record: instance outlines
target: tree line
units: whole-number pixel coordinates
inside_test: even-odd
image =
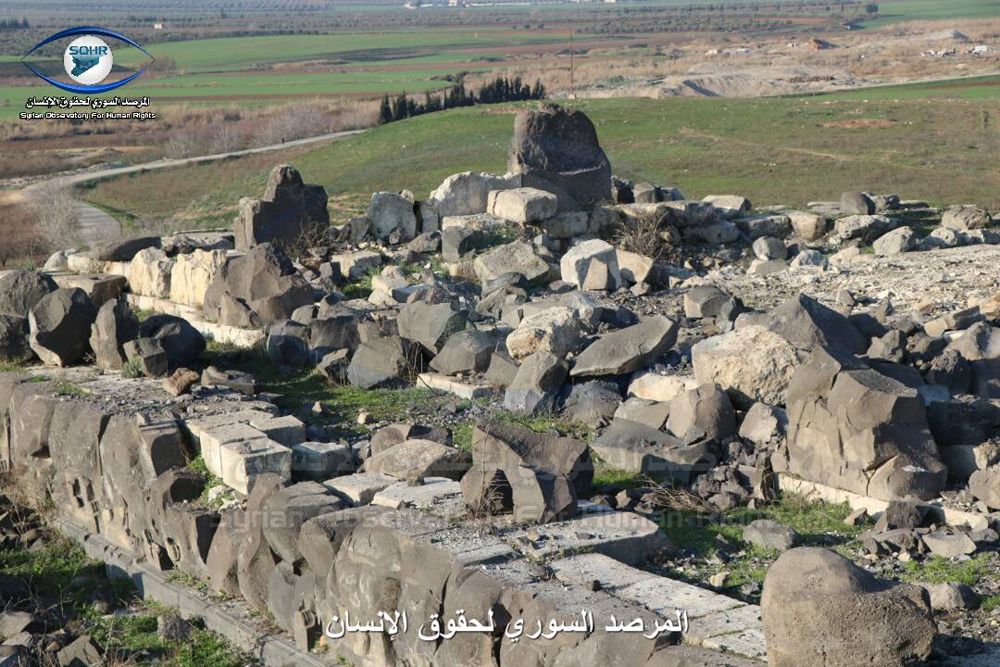
[[[504,102],[543,99],[546,94],[545,86],[537,80],[533,86],[523,82],[519,76],[511,79],[499,75],[497,78],[483,85],[476,91],[468,91],[462,81],[457,82],[442,94],[428,91],[425,95],[423,102],[418,102],[403,92],[391,98],[388,94],[383,96],[379,110],[378,123],[383,124],[446,109],[483,104],[490,104]]]
[[[22,29],[26,29],[30,27],[28,20],[25,17],[20,19],[4,19],[0,20],[0,31],[9,31]]]

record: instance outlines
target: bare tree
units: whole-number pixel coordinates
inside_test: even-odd
[[[32,190],[27,204],[35,219],[35,227],[47,244],[50,250],[67,248],[79,244],[81,237],[78,216],[78,203],[70,188],[53,183],[46,183]]]
[[[228,153],[239,149],[244,146],[246,139],[245,135],[241,129],[236,125],[224,121],[212,126],[214,133],[210,145],[209,153]]]

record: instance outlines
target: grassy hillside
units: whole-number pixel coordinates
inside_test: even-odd
[[[801,205],[811,200],[837,198],[845,189],[868,189],[938,202],[973,202],[1000,209],[996,174],[1000,172],[1000,138],[995,101],[930,99],[850,100],[800,99],[681,99],[665,100],[631,99],[587,100],[572,103],[590,114],[618,175],[678,186],[691,198],[713,193],[742,193],[760,204],[780,203]],[[516,104],[451,110],[387,125],[344,141],[322,146],[175,170],[152,172],[100,183],[87,192],[88,200],[127,219],[171,220],[184,227],[228,223],[241,196],[259,195],[270,167],[285,160],[298,167],[307,181],[324,185],[337,208],[361,208],[372,191],[410,189],[422,198],[450,173],[468,170],[503,171]]]

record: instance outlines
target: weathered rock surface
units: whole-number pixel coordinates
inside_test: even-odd
[[[230,259],[215,275],[205,295],[204,304],[204,313],[209,320],[240,327],[257,328],[290,317],[296,308],[313,303],[312,290],[281,250],[266,243],[255,246],[244,255]]]
[[[768,652],[768,664],[777,667],[798,667],[811,664],[821,664],[831,667],[854,667],[858,665],[893,667],[926,659],[930,654],[936,630],[924,592],[918,586],[894,585],[878,580],[846,559],[830,551],[811,547],[803,547],[786,551],[769,569],[765,580],[761,607]],[[864,622],[851,623],[844,620],[864,618]]]
[[[649,365],[673,346],[676,341],[678,328],[676,322],[662,316],[656,316],[647,319],[633,326],[606,334],[583,350],[576,358],[570,375],[585,377],[608,375],[619,375],[633,372]]]
[[[327,211],[327,195],[325,189],[318,185],[306,185],[298,171],[290,165],[284,164],[274,167],[269,176],[263,198],[242,198],[239,203],[239,215],[233,223],[237,249],[247,250],[258,244],[271,243],[286,247],[292,244],[307,245],[329,226],[329,215]]]
[[[79,361],[89,348],[88,341],[91,328],[97,316],[97,311],[88,296],[81,289],[66,289],[60,288],[41,297],[28,313],[30,347],[44,363],[61,366],[67,366]]]
[[[520,111],[515,120],[513,141],[508,161],[508,171],[519,177],[521,187],[532,187],[554,193],[559,197],[559,209],[570,210],[589,207],[611,199],[611,169],[610,162],[599,144],[596,131],[592,123],[582,111],[564,109],[554,104],[542,104],[538,111],[528,110]]]

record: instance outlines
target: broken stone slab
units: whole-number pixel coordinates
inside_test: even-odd
[[[459,481],[471,464],[468,454],[459,449],[428,440],[410,439],[372,457],[366,460],[363,467],[363,471],[386,474],[404,480],[426,477],[445,477]]]
[[[589,495],[594,470],[587,444],[572,438],[536,432],[514,424],[493,423],[485,419],[474,427],[472,437],[472,455],[474,463],[488,469],[512,470],[523,466],[545,470],[562,475],[569,479],[581,498]]]
[[[423,478],[422,483],[416,484],[411,484],[405,481],[397,481],[374,494],[371,500],[372,505],[397,509],[409,507],[424,510],[432,509],[449,499],[456,499],[462,495],[461,484],[453,479],[431,476]]]
[[[417,376],[416,384],[433,390],[445,392],[466,400],[473,400],[488,397],[494,393],[494,389],[490,386],[461,381],[438,373],[422,373]]]
[[[949,207],[943,214],[941,224],[946,228],[963,231],[977,229],[985,229],[991,225],[992,220],[988,212],[981,208],[971,205],[960,205]]]
[[[327,480],[336,475],[345,475],[351,473],[356,469],[355,452],[350,446],[344,443],[316,442],[307,441],[298,443],[291,446],[292,454],[292,462],[291,469],[294,476],[305,480],[322,481]]]
[[[139,251],[130,261],[127,276],[129,289],[136,294],[160,298],[169,298],[171,289],[172,271],[176,261],[168,257],[164,251],[158,248],[150,248]]]
[[[670,403],[654,401],[632,397],[622,403],[614,414],[614,419],[635,422],[645,425],[653,429],[661,430],[665,425],[670,413]]]
[[[232,370],[222,370],[214,366],[209,366],[202,372],[200,383],[207,387],[211,386],[228,388],[248,396],[253,396],[259,392],[260,386],[256,379],[250,374],[245,372]]]
[[[125,277],[118,275],[102,274],[64,275],[54,275],[53,279],[59,287],[68,289],[79,288],[85,292],[96,308],[100,308],[106,302],[118,299],[122,295],[127,282]]]
[[[382,265],[382,257],[379,253],[368,250],[360,250],[332,255],[329,260],[331,264],[338,267],[339,275],[350,281],[355,281],[361,279],[369,272]]]
[[[863,354],[868,346],[868,341],[847,318],[804,293],[800,293],[797,297],[793,297],[768,313],[761,323],[784,338],[800,350],[811,351],[818,345],[846,350],[854,354]]]
[[[585,290],[613,291],[619,288],[623,283],[618,264],[617,252],[613,246],[601,239],[590,239],[574,245],[560,260],[561,280]]]
[[[603,554],[626,564],[640,563],[671,550],[672,546],[668,538],[655,523],[646,518],[631,512],[600,512],[592,514],[585,514],[569,520],[518,529],[504,535],[508,543],[529,557],[544,560],[582,553],[592,553]]]
[[[924,535],[920,538],[932,555],[948,559],[954,559],[973,554],[978,550],[974,541],[966,534],[962,532],[951,533],[944,531],[937,531]]]
[[[212,250],[196,249],[190,253],[177,255],[170,270],[169,285],[169,299],[174,302],[198,308],[203,308],[205,295],[210,285],[221,268],[226,263],[227,255],[225,250],[214,249]]]
[[[881,215],[852,215],[847,217],[838,219],[834,224],[834,230],[842,241],[854,239],[859,239],[863,242],[870,242],[895,228],[898,222],[891,218]]]
[[[323,484],[334,493],[356,505],[367,505],[371,503],[376,494],[399,481],[397,478],[380,473],[362,472],[336,477],[326,480]]]
[[[924,500],[936,497],[944,485],[947,470],[939,458],[936,444],[931,436],[923,402],[917,391],[871,369],[857,367],[846,370],[820,349],[808,363],[798,369],[788,396],[787,470],[797,476],[888,500],[913,496]]]
[[[94,364],[100,368],[111,370],[120,370],[127,359],[123,345],[139,336],[139,320],[130,309],[125,298],[104,303],[100,308],[91,331],[90,346],[94,353]]]
[[[755,402],[746,413],[740,425],[739,432],[740,436],[760,446],[778,442],[784,438],[788,422],[787,412],[781,407],[771,406],[761,402]]]
[[[717,458],[708,442],[686,444],[678,438],[643,424],[616,418],[610,425],[591,445],[594,452],[609,465],[617,469],[649,475],[655,479],[672,480],[684,483],[695,473],[707,470],[715,465]]]
[[[782,239],[792,234],[791,220],[784,214],[758,214],[756,215],[740,215],[734,218],[733,222],[739,230],[752,240],[764,237],[774,237]]]
[[[677,323],[663,316],[655,316],[642,320],[639,324],[605,334],[582,351],[576,358],[570,372],[572,376],[586,377],[627,374],[648,366],[672,347],[676,341],[678,329]]]
[[[537,223],[547,219],[555,215],[558,207],[557,198],[553,193],[529,187],[516,188],[491,191],[488,196],[488,212],[500,218],[522,224]]]
[[[829,228],[829,222],[827,218],[816,213],[797,211],[787,211],[785,214],[789,217],[795,236],[807,241],[815,241],[825,236]]]
[[[750,200],[745,197],[737,195],[708,195],[700,201],[711,206],[717,210],[719,214],[725,217],[733,217],[752,210],[752,204]]]
[[[529,283],[537,283],[547,276],[550,269],[548,263],[536,255],[531,244],[521,241],[517,241],[499,246],[476,257],[474,264],[475,273],[481,283],[493,280],[504,274],[512,272],[522,274]]]
[[[914,249],[917,244],[917,239],[916,234],[913,229],[907,226],[899,227],[880,236],[873,242],[872,246],[874,251],[877,256],[889,256],[908,252]]]
[[[853,191],[849,191],[842,194],[839,203],[839,207],[842,212],[851,215],[870,215],[876,212],[876,206],[871,197],[864,193]]]
[[[289,318],[296,309],[314,302],[312,289],[281,249],[268,243],[252,247],[245,255],[231,258],[219,269],[205,293],[203,310],[206,319],[224,324],[249,328],[259,328]]]

